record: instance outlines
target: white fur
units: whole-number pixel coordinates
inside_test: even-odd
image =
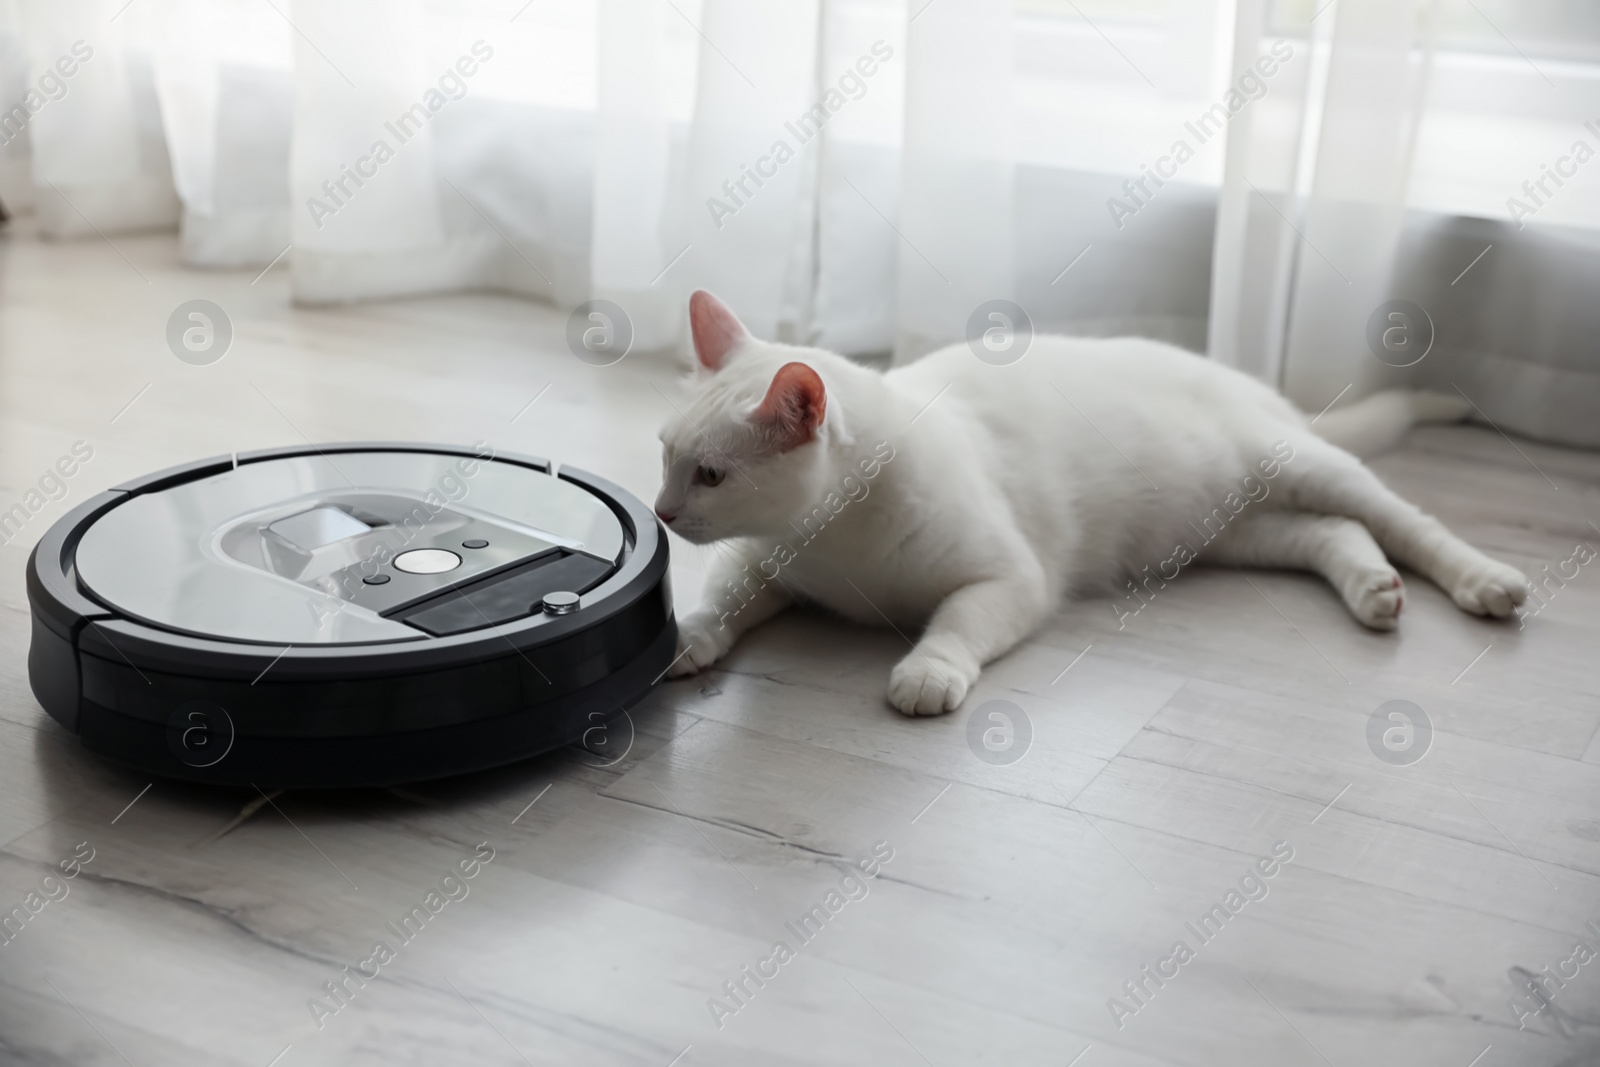
[[[1241,373],[1168,345],[1140,339],[1087,340],[1039,335],[1019,363],[993,367],[957,345],[883,374],[827,352],[738,338],[716,371],[702,371],[690,404],[662,430],[666,475],[656,508],[690,542],[721,544],[700,608],[681,621],[679,675],[704,668],[727,652],[739,635],[796,600],[812,601],[860,623],[893,626],[918,641],[890,675],[889,701],[906,714],[936,714],[957,708],[985,663],[1016,645],[1066,595],[1126,594],[1130,579],[1142,581],[1183,542],[1201,547],[1196,526],[1252,473],[1269,491],[1243,509],[1204,551],[1205,562],[1312,569],[1329,577],[1361,623],[1392,629],[1403,601],[1399,578],[1384,553],[1438,581],[1465,611],[1504,617],[1526,597],[1522,574],[1485,556],[1385,488],[1352,454],[1318,437],[1306,417],[1275,392]],[[813,440],[784,450],[754,413],[780,367],[793,360],[815,369],[827,390],[826,410]],[[1363,436],[1382,444],[1420,417],[1461,417],[1453,403],[1379,398],[1325,419],[1355,446]],[[807,543],[799,525],[848,475],[867,487]],[[879,441],[888,441],[894,457],[867,479],[859,466]],[[1259,466],[1277,447],[1294,451],[1269,480]],[[720,485],[692,484],[699,466],[727,472]],[[768,580],[777,543],[790,544],[795,555]]]

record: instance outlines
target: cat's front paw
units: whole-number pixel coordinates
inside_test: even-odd
[[[1521,571],[1514,567],[1486,558],[1450,590],[1453,600],[1463,610],[1473,614],[1507,618],[1527,599],[1529,583]]]
[[[667,670],[668,677],[675,678],[694,674],[716,662],[732,647],[732,629],[718,623],[716,617],[694,614],[679,622],[677,656]]]
[[[888,692],[889,702],[905,715],[939,715],[958,708],[979,672],[975,664],[955,662],[943,655],[915,650],[898,663],[891,673]]]

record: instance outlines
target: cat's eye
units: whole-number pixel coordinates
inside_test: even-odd
[[[725,477],[726,472],[705,466],[699,466],[695,473],[695,479],[697,483],[713,487],[720,485]]]

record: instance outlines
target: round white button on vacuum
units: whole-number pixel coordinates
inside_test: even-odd
[[[395,557],[393,564],[396,569],[410,574],[435,574],[447,572],[461,565],[461,557],[451,551],[440,549],[417,549],[404,552]]]

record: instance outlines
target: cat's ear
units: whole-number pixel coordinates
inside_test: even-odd
[[[753,420],[767,428],[778,442],[780,451],[787,451],[813,440],[822,423],[826,408],[826,392],[820,376],[809,366],[800,362],[790,362],[778,370],[764,398],[753,414]]]
[[[709,292],[697,289],[691,296],[689,306],[691,331],[698,361],[706,370],[714,372],[720,369],[729,352],[737,345],[749,337],[748,331],[730,309]]]

